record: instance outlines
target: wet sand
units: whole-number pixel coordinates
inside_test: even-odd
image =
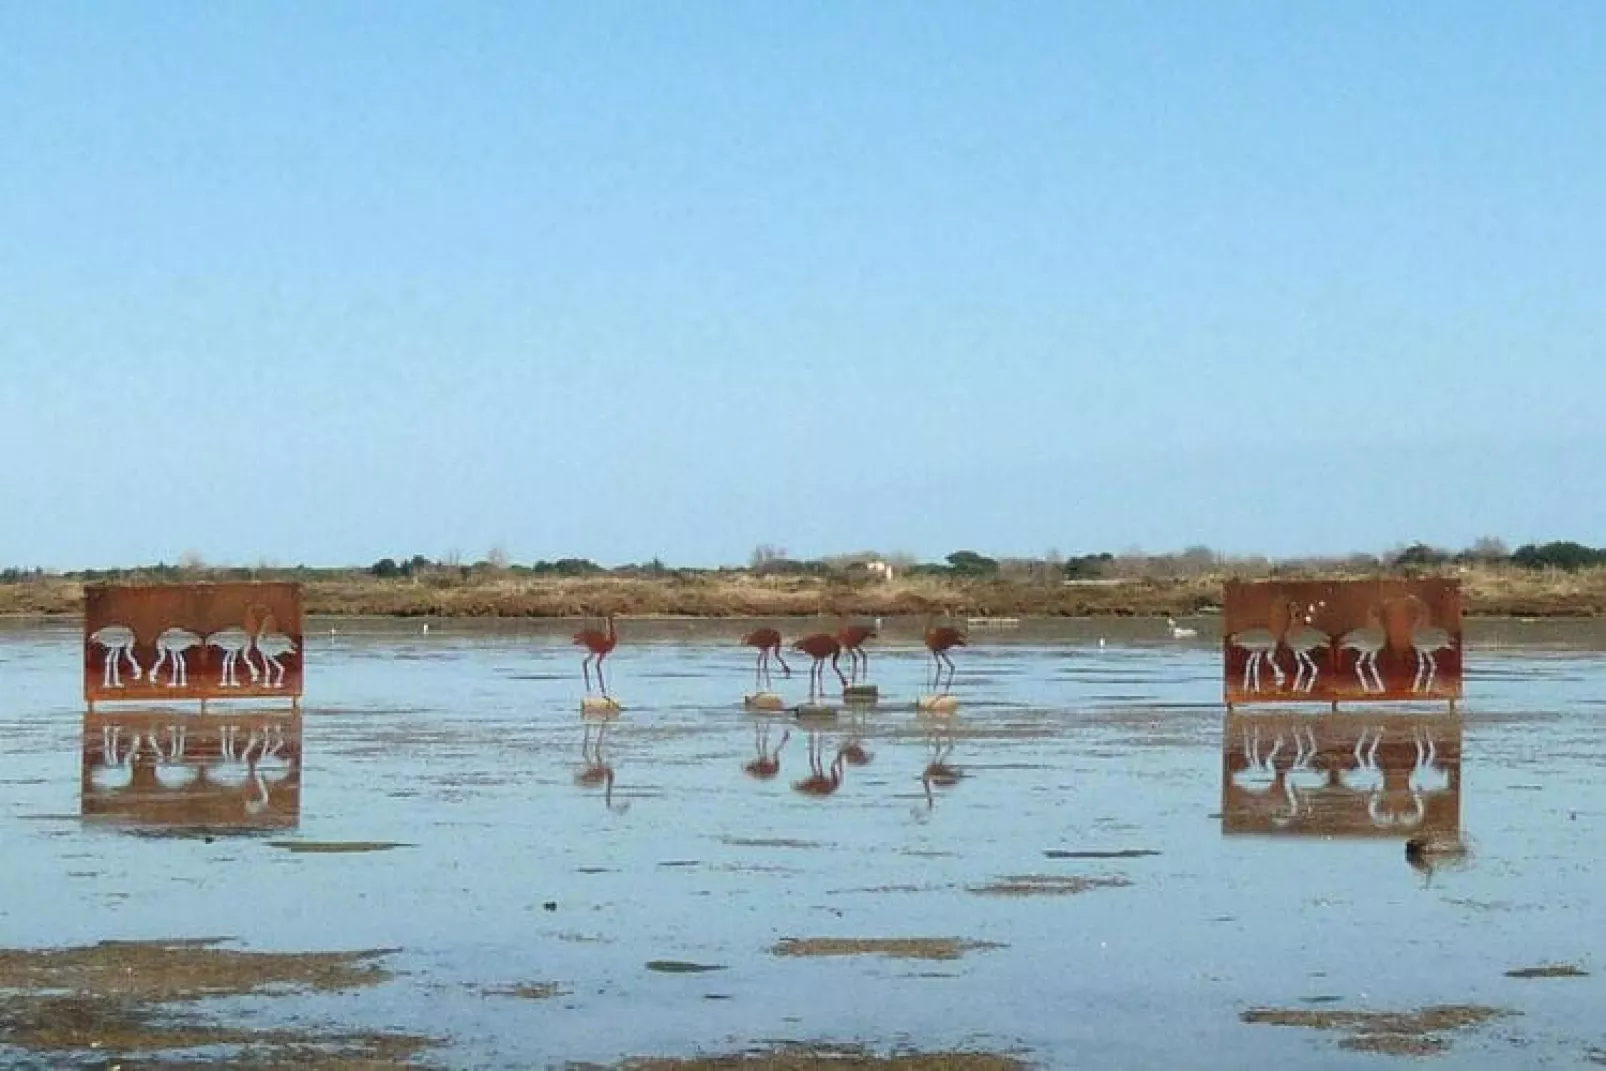
[[[1266,766],[1267,784],[1238,786],[1243,733],[1225,737],[1216,646],[1171,642],[1143,622],[1033,623],[981,635],[957,657],[957,714],[928,718],[912,709],[930,659],[905,636],[871,649],[879,705],[814,726],[743,711],[753,661],[724,624],[628,625],[608,672],[625,712],[602,722],[581,719],[578,660],[560,626],[437,623],[427,635],[401,621],[312,620],[298,770],[260,785],[218,756],[190,787],[102,777],[76,693],[78,634],[70,623],[0,623],[0,827],[11,872],[0,907],[0,1065],[122,1056],[267,1060],[294,1053],[427,1066],[726,1066],[754,1051],[787,1068],[846,1053],[866,1066],[1373,1066],[1398,1054],[1447,1052],[1458,1068],[1588,1062],[1604,1051],[1602,956],[1606,637],[1597,623],[1472,622],[1467,692],[1449,780],[1418,784],[1410,708],[1311,719],[1338,789],[1293,791],[1292,741]],[[1425,874],[1407,855],[1420,796],[1422,819],[1466,854]],[[148,990],[84,985],[95,959],[142,964]],[[1377,789],[1358,789],[1366,763],[1340,759],[1381,734]],[[206,783],[204,826],[185,824],[183,795]],[[795,703],[805,687],[798,674],[775,688]],[[1257,808],[1250,823],[1223,813],[1224,803]],[[1267,745],[1277,723],[1252,712]]]

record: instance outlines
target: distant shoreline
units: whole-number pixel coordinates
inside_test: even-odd
[[[302,580],[304,613],[332,617],[565,618],[613,613],[623,616],[698,618],[780,618],[824,615],[1054,618],[1192,616],[1217,612],[1226,576],[1043,583],[916,576],[886,581],[787,576],[767,577],[730,573],[659,577],[432,576],[416,580],[374,578],[362,574]],[[1483,617],[1595,618],[1606,615],[1606,567],[1571,572],[1500,567],[1473,567],[1452,575],[1462,580],[1465,615]],[[81,612],[84,584],[74,580],[47,577],[0,584],[0,616],[71,616]],[[296,579],[282,575],[262,575],[260,579]],[[225,579],[203,574],[196,581]]]

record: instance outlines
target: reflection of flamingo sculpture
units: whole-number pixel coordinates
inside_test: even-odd
[[[615,769],[604,753],[606,740],[612,725],[612,717],[600,719],[586,718],[582,742],[581,756],[584,766],[575,773],[573,780],[576,785],[583,788],[594,788],[600,785],[604,788],[604,807],[614,813],[623,814],[629,810],[630,801],[621,801],[617,806],[612,802],[612,795],[615,779]]]
[[[204,641],[198,634],[182,628],[170,627],[162,632],[154,642],[158,657],[149,670],[149,680],[152,685],[158,683],[159,673],[165,662],[170,664],[168,686],[174,688],[187,687],[187,651],[202,646]]]
[[[92,785],[101,790],[118,790],[126,787],[132,782],[133,760],[141,742],[139,734],[133,734],[126,750],[119,751],[122,730],[120,726],[102,725],[102,763],[94,769],[91,775]]]
[[[964,772],[949,762],[955,745],[955,736],[951,725],[936,723],[929,730],[927,736],[928,761],[922,772],[921,777],[928,812],[934,808],[935,799],[934,788],[951,788],[964,777]]]
[[[137,637],[132,629],[124,625],[111,624],[99,628],[90,635],[89,640],[103,648],[106,654],[103,672],[103,688],[124,688],[119,665],[119,658],[127,660],[134,681],[140,681],[143,676],[143,669],[133,653]]]
[[[1383,784],[1383,774],[1377,763],[1377,753],[1384,734],[1383,728],[1376,728],[1368,749],[1368,731],[1364,727],[1357,737],[1353,753],[1355,766],[1346,771],[1343,777],[1344,783],[1354,791],[1370,794],[1376,792]]]
[[[1324,604],[1319,602],[1309,606],[1301,613],[1296,614],[1284,638],[1284,643],[1293,653],[1296,665],[1296,672],[1292,688],[1296,692],[1303,691],[1309,693],[1314,689],[1319,671],[1318,666],[1312,656],[1312,651],[1329,649],[1332,641],[1328,634],[1312,625],[1312,621]]]
[[[877,636],[877,629],[872,626],[859,623],[844,623],[839,627],[835,637],[850,657],[850,664],[849,679],[855,682],[868,677],[868,656],[862,646],[864,642]]]
[[[779,662],[785,676],[790,678],[790,669],[781,654],[782,638],[778,630],[766,627],[753,630],[746,634],[741,641],[743,645],[754,647],[758,649],[755,673],[755,689],[764,690],[771,686],[769,662],[772,657]]]
[[[1350,651],[1356,652],[1355,671],[1363,693],[1380,692],[1385,690],[1377,665],[1377,656],[1387,643],[1387,636],[1381,625],[1380,611],[1376,605],[1368,608],[1364,625],[1346,632],[1339,640],[1339,652]],[[1373,678],[1369,681],[1364,670],[1369,667]]]
[[[1244,815],[1263,815],[1273,828],[1285,828],[1301,813],[1301,801],[1289,780],[1291,770],[1305,755],[1304,739],[1297,726],[1294,732],[1296,753],[1292,761],[1277,762],[1286,742],[1284,730],[1273,725],[1270,749],[1263,750],[1261,727],[1258,723],[1241,730],[1242,765],[1231,769],[1229,753],[1230,782],[1236,790],[1236,798],[1226,805],[1235,812]]]
[[[866,722],[864,711],[861,707],[856,713],[850,714],[847,727],[846,739],[839,749],[839,753],[848,765],[863,767],[869,765],[873,759],[873,755],[862,745]]]
[[[808,740],[810,775],[792,785],[793,789],[803,794],[819,798],[823,798],[835,793],[842,783],[843,771],[843,757],[839,752],[829,768],[829,773],[824,769],[822,752],[823,742],[820,733],[810,730]]]
[[[933,690],[937,693],[942,691],[941,683],[942,671],[945,665],[948,671],[949,689],[953,686],[955,667],[948,653],[953,647],[966,645],[966,637],[960,630],[951,626],[933,626],[928,620],[928,625],[923,634],[923,641],[933,659],[934,665]]]
[[[789,739],[789,730],[784,730],[779,742],[772,751],[768,748],[771,725],[769,719],[759,719],[755,725],[755,737],[754,742],[756,757],[743,766],[743,770],[746,775],[758,780],[769,780],[778,775],[780,768],[780,754]]]
[[[831,634],[822,632],[806,636],[793,643],[793,648],[809,655],[813,660],[810,672],[810,696],[811,701],[824,692],[823,675],[825,660],[829,659],[833,670],[844,688],[849,684],[839,667],[841,644]]]
[[[186,741],[186,731],[183,725],[168,726],[167,733],[168,747],[164,753],[153,731],[147,738],[150,747],[157,757],[155,777],[166,788],[181,788],[195,781],[199,772],[183,760]]]
[[[1313,765],[1313,760],[1318,756],[1319,750],[1314,731],[1310,726],[1296,724],[1293,730],[1296,746],[1293,762],[1285,774],[1290,794],[1304,801],[1312,794],[1322,789],[1328,780],[1328,774]]]
[[[1420,826],[1426,814],[1424,795],[1410,782],[1414,767],[1400,766],[1381,766],[1381,784],[1370,792],[1367,809],[1368,815],[1374,827],[1381,829],[1393,829],[1410,830]]]
[[[248,763],[248,790],[244,800],[244,809],[247,816],[259,816],[268,809],[270,801],[269,791],[263,775],[256,761]]]
[[[239,725],[223,725],[219,731],[219,759],[207,764],[204,769],[208,780],[216,784],[232,787],[241,786],[251,773],[250,766],[254,761],[253,756],[260,744],[261,736],[255,728],[249,731],[243,748],[238,749]]]
[[[588,652],[582,662],[587,692],[591,692],[590,667],[595,662],[598,687],[603,697],[608,695],[603,672],[603,660],[617,647],[618,639],[614,615],[610,613],[605,618],[606,630],[584,629],[575,633],[572,640],[573,644],[587,648]]]
[[[1450,784],[1450,773],[1438,764],[1436,745],[1430,733],[1417,728],[1414,732],[1415,751],[1415,763],[1410,775],[1409,784],[1413,790],[1425,793],[1446,791]]]
[[[1285,742],[1280,731],[1276,736],[1269,751],[1261,753],[1260,730],[1258,724],[1249,729],[1244,729],[1242,738],[1245,766],[1233,775],[1233,780],[1246,789],[1252,791],[1265,791],[1276,778],[1275,759]]]
[[[271,784],[281,782],[289,775],[292,765],[291,759],[281,753],[287,742],[284,730],[281,725],[275,724],[265,729],[262,740],[262,746],[255,763],[257,769]]]
[[[1227,636],[1230,646],[1248,652],[1248,658],[1245,665],[1242,691],[1261,691],[1260,669],[1263,663],[1271,665],[1276,688],[1283,688],[1286,676],[1276,658],[1276,652],[1288,630],[1291,617],[1292,604],[1282,600],[1273,601],[1268,617],[1268,627],[1252,627]]]

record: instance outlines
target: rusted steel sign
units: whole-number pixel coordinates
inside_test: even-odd
[[[1461,598],[1458,580],[1425,580],[1233,582],[1226,585],[1224,604],[1224,690],[1226,703],[1363,700],[1455,700],[1461,697],[1463,668]]]
[[[118,709],[114,712],[86,713],[82,724],[81,809],[83,817],[111,821],[142,829],[204,829],[224,832],[295,827],[299,823],[302,725],[301,714],[190,715],[164,711]]]
[[[303,686],[301,586],[291,583],[128,586],[95,586],[86,588],[84,618],[84,697],[92,705],[98,701],[272,697],[300,698]]]
[[[1315,716],[1261,713],[1229,713],[1224,722],[1221,821],[1223,834],[1406,838],[1425,833],[1457,834],[1460,828],[1462,731],[1460,717],[1348,712]]]

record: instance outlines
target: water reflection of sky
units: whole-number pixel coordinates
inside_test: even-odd
[[[276,1005],[264,1015],[324,1012],[355,1023],[422,1025],[457,1036],[452,1062],[513,1064],[550,1057],[599,1060],[761,1038],[853,1038],[1025,1046],[1048,1063],[1240,1067],[1249,1056],[1324,1067],[1348,1059],[1329,1037],[1243,1026],[1241,1008],[1329,995],[1373,1007],[1480,1002],[1526,1013],[1453,1051],[1496,1062],[1518,1035],[1537,1053],[1579,1054],[1601,1001],[1599,826],[1606,810],[1600,723],[1606,679],[1598,626],[1526,647],[1512,625],[1472,664],[1460,727],[1457,825],[1475,852],[1471,864],[1424,883],[1404,860],[1402,835],[1224,836],[1223,777],[1242,754],[1242,726],[1221,711],[1218,646],[1170,643],[1132,623],[1077,623],[989,638],[956,654],[959,714],[937,727],[910,708],[929,662],[912,637],[877,647],[872,664],[884,701],[857,726],[845,719],[814,728],[825,775],[841,755],[839,786],[823,797],[793,790],[810,773],[808,727],[743,711],[753,657],[732,629],[678,622],[653,643],[628,622],[608,678],[625,707],[601,741],[578,712],[579,660],[560,628],[436,626],[428,637],[396,625],[341,622],[334,638],[311,623],[296,827],[275,837],[405,844],[376,854],[295,855],[258,838],[136,838],[81,818],[85,753],[99,744],[76,699],[77,633],[71,626],[0,626],[0,821],[16,874],[0,903],[0,946],[230,933],[249,946],[290,949],[396,947],[404,977],[373,993]],[[957,936],[1006,946],[938,964],[888,959],[779,959],[768,951],[783,936]],[[1317,717],[1317,769],[1354,760],[1356,741],[1382,727],[1377,770],[1417,766],[1412,727],[1439,723],[1341,711],[1332,731]],[[979,897],[969,889],[1010,875],[1122,876],[1132,883],[1068,897]],[[1582,963],[1594,977],[1538,989],[1504,978],[1506,968],[1550,961]],[[570,996],[538,1004],[490,1000],[468,985],[563,982]],[[1349,823],[1415,814],[1407,791],[1374,807],[1364,792],[1337,808]],[[642,968],[652,958],[724,965],[707,976],[663,976]],[[750,777],[745,767],[763,752],[780,755],[776,777]],[[1158,852],[1131,858],[1050,858],[1045,852]],[[600,753],[613,784],[582,781]],[[934,761],[963,773],[948,783],[929,775]],[[800,677],[776,684],[801,699]]]

